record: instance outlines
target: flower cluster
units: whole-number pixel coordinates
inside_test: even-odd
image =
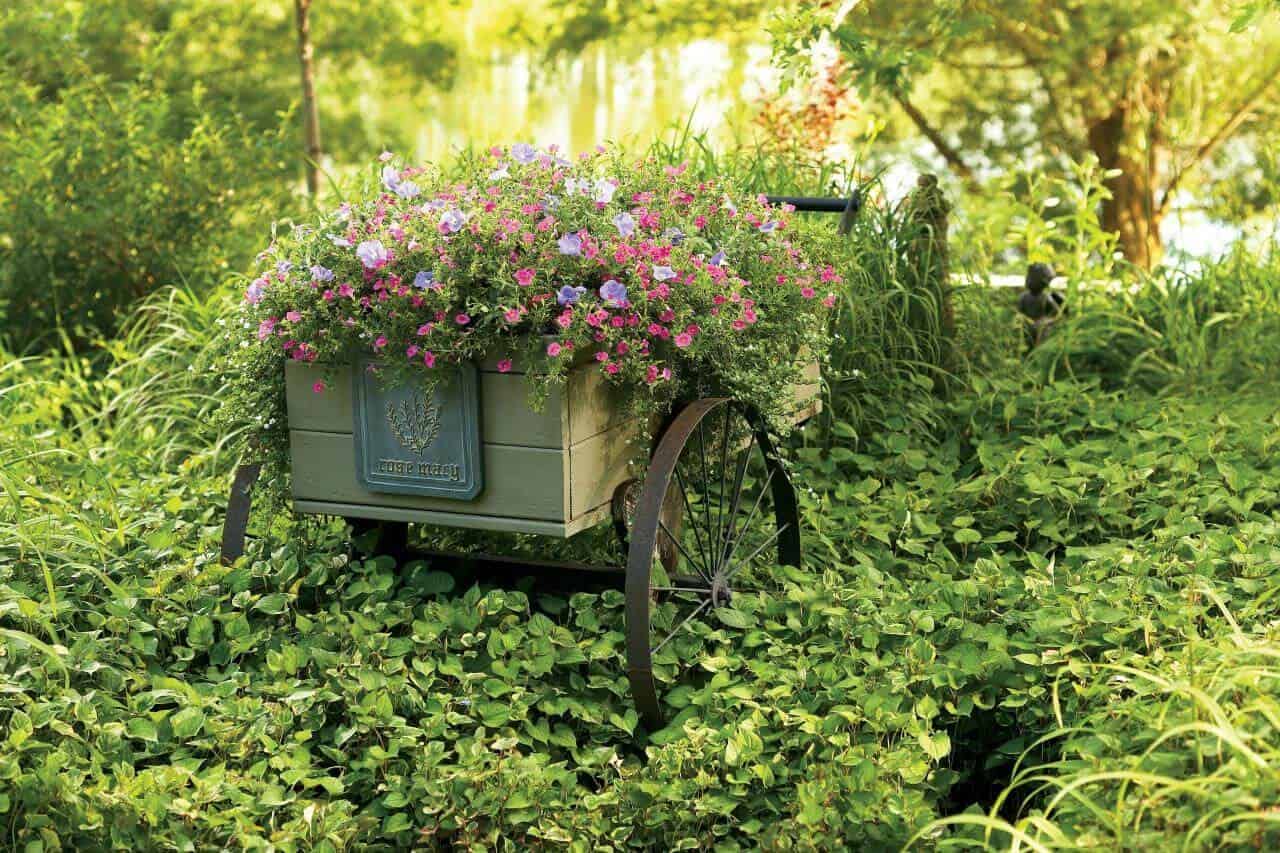
[[[714,392],[746,397],[767,413],[781,405],[801,351],[822,352],[840,278],[831,265],[814,260],[795,236],[791,209],[768,205],[764,198],[736,197],[730,185],[690,177],[684,168],[629,160],[614,149],[601,148],[572,160],[524,143],[466,158],[450,170],[402,166],[385,153],[361,196],[308,225],[281,236],[260,256],[261,266],[244,291],[241,320],[248,340],[238,348],[238,358],[279,373],[283,359],[346,363],[357,353],[372,354],[399,375],[413,370],[429,377],[436,368],[504,352],[499,370],[523,369],[537,382],[556,382],[571,364],[591,359],[634,400],[661,410],[679,399]],[[261,375],[263,370],[240,369],[232,375]]]

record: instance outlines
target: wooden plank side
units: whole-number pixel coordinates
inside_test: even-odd
[[[567,518],[568,499],[563,451],[499,445],[483,446],[485,486],[479,496],[471,501],[369,492],[361,486],[356,478],[354,440],[352,435],[290,430],[293,493],[296,500],[344,503],[510,517],[562,522]]]
[[[638,424],[633,422],[618,425],[572,446],[569,451],[570,517],[577,517],[610,500],[616,487],[631,476],[640,476],[632,472],[629,464],[636,456],[637,445],[631,442],[639,433]]]
[[[353,402],[351,368],[347,365],[328,365],[290,361],[286,363],[286,401],[290,428],[326,432],[353,432]],[[316,381],[324,381],[325,389],[318,393],[312,389]]]
[[[504,444],[531,447],[562,449],[568,446],[568,418],[563,391],[559,388],[551,390],[541,412],[530,409],[528,400],[529,386],[525,376],[513,374],[481,373],[480,380],[482,444]]]
[[[622,390],[611,385],[593,361],[570,372],[565,389],[565,394],[567,402],[570,446],[603,432],[623,422],[626,416],[622,404]]]
[[[489,373],[480,375],[481,421],[481,442],[487,444],[507,444],[531,447],[563,449],[569,445],[567,418],[562,390],[556,389],[550,393],[542,411],[537,413],[528,406],[528,388],[524,375]],[[290,362],[286,366],[286,398],[290,428],[318,432],[349,433],[353,432],[353,403],[352,374],[350,368]],[[318,379],[325,382],[325,389],[318,394],[311,387]]]
[[[561,538],[566,538],[609,519],[609,505],[602,505],[568,523],[450,512],[299,499],[294,502],[295,512],[377,520],[397,521],[501,532],[532,534]]]

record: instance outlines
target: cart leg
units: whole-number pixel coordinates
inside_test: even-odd
[[[261,462],[241,464],[236,471],[225,516],[221,547],[220,560],[223,565],[229,565],[243,555],[248,518],[251,505],[251,491],[261,472]]]

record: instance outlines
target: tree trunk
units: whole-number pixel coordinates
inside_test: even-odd
[[[316,102],[313,71],[313,49],[310,36],[309,12],[312,0],[295,0],[296,21],[298,37],[298,53],[300,61],[306,159],[306,177],[309,194],[314,198],[319,193],[320,173],[320,163],[322,152],[320,137],[318,107]]]
[[[1117,235],[1120,250],[1128,261],[1147,270],[1159,262],[1164,252],[1159,228],[1162,216],[1157,202],[1153,176],[1152,161],[1140,159],[1135,152],[1141,147],[1130,139],[1133,129],[1128,108],[1122,104],[1116,106],[1111,114],[1088,127],[1088,143],[1104,170],[1118,170],[1120,174],[1105,180],[1112,197],[1103,202],[1101,214],[1101,227]]]

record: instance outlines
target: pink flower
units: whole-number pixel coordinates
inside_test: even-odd
[[[514,309],[509,309],[504,312],[504,319],[509,323],[513,324],[519,322],[521,314],[519,309],[513,308]]]
[[[262,341],[271,335],[275,328],[277,323],[276,317],[269,317],[261,321],[258,330],[258,340]]]
[[[598,362],[604,362],[608,361],[609,357],[608,353],[604,351],[596,351],[595,357]]]
[[[430,351],[426,351],[423,356],[423,362],[426,367],[433,368],[436,363],[436,357],[434,353]]]
[[[610,362],[604,366],[604,370],[611,375],[614,375],[618,373],[620,368],[616,363]]]
[[[434,324],[428,323],[419,327],[417,331],[417,336],[424,336],[430,333],[434,328]]]
[[[693,339],[691,335],[687,333],[681,333],[676,335],[674,339],[678,348],[686,348],[691,344]]]
[[[317,380],[312,387],[313,392],[318,394],[324,391],[326,386],[322,380]]]
[[[531,285],[534,279],[535,274],[535,270],[528,268],[522,268],[516,272],[515,276],[518,283],[521,287]]]
[[[830,308],[834,308],[836,301],[836,297],[834,293],[830,293],[824,297],[822,301],[825,307]]]
[[[380,336],[375,340],[374,345],[375,349],[380,349],[386,346],[388,339],[384,336]]]
[[[512,367],[512,359],[502,359],[497,362],[497,368],[499,373],[507,373],[511,371]]]
[[[302,316],[299,312],[292,310],[286,313],[285,318],[289,323],[297,323],[302,320]]]
[[[802,296],[806,299],[811,299],[815,297],[816,293],[813,287],[806,286],[801,289]]]
[[[414,358],[421,349],[415,344],[410,344],[406,349],[406,356],[409,358]]]
[[[561,354],[562,348],[560,344],[556,342],[552,342],[547,347],[546,351],[548,356],[553,357],[557,357]]]
[[[471,320],[470,316],[465,313],[458,313],[455,318],[455,322],[459,325],[467,325]]]
[[[629,350],[628,344],[624,341],[619,341],[614,350],[620,355],[625,355]]]

